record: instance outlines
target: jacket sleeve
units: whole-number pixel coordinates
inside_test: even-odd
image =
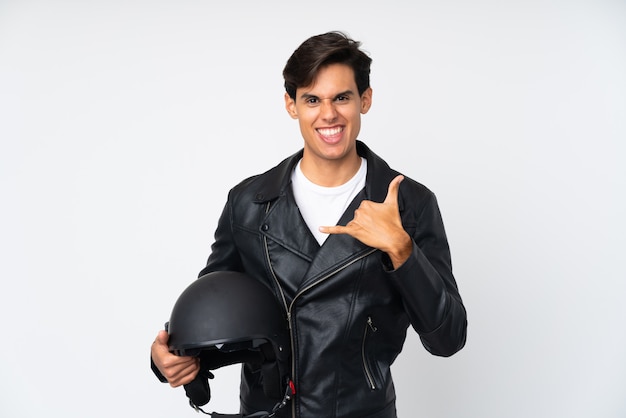
[[[232,230],[232,191],[231,191],[227,202],[219,219],[217,227],[214,236],[214,241],[211,247],[211,251],[206,266],[199,272],[199,277],[213,271],[242,271],[242,263],[236,245],[235,246]]]
[[[451,258],[447,239],[439,208],[434,194],[429,192],[422,209],[414,221],[407,220],[412,231],[413,245],[412,252],[407,261],[397,269],[389,272],[390,277],[402,295],[404,306],[413,327],[419,335],[423,345],[432,355],[450,356],[462,349],[466,342],[467,322],[466,312],[456,282],[452,273]]]

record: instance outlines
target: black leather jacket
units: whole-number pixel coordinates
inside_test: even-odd
[[[425,348],[434,355],[449,356],[463,348],[466,337],[466,313],[452,273],[450,255],[443,224],[435,197],[426,187],[406,177],[399,190],[399,207],[403,225],[414,241],[412,255],[399,269],[393,271],[386,255],[346,235],[330,235],[321,248],[303,220],[295,203],[290,186],[290,175],[301,155],[302,150],[265,173],[245,180],[232,189],[216,230],[214,243],[206,266],[199,275],[220,270],[240,270],[271,286],[283,306],[291,328],[292,348],[292,376],[297,393],[289,406],[280,411],[283,416],[310,418],[349,417],[396,417],[394,388],[389,368],[402,349],[409,324],[418,333]],[[385,199],[390,181],[398,174],[361,142],[357,142],[358,153],[369,161],[366,185],[338,223],[346,225],[363,198],[381,203]],[[270,408],[275,402],[264,399],[258,373],[243,366],[241,389],[241,407],[244,414]]]

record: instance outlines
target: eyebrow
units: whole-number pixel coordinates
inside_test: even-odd
[[[351,90],[347,90],[345,91],[337,94],[332,98],[334,99],[340,96],[353,96],[355,95],[353,91]],[[300,96],[300,98],[304,100],[312,98],[319,99],[320,99],[317,95],[305,93]]]

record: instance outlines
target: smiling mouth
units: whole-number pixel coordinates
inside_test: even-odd
[[[335,127],[331,128],[318,128],[317,131],[319,134],[325,137],[332,137],[337,135],[343,132],[344,128],[342,127]]]

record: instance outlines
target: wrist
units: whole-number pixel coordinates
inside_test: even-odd
[[[403,230],[404,234],[395,242],[397,242],[387,253],[391,262],[393,266],[394,270],[397,269],[404,264],[411,254],[412,252],[412,241],[409,235]]]

